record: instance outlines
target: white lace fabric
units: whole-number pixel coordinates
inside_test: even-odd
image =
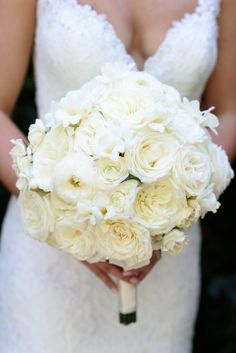
[[[193,330],[199,295],[199,259],[200,237],[199,225],[195,225],[190,231],[191,241],[183,253],[177,256],[164,256],[151,273],[139,287],[139,301],[138,324],[128,327],[124,327],[118,324],[117,314],[118,308],[117,297],[112,293],[84,266],[69,256],[45,244],[39,243],[29,238],[24,232],[15,198],[12,198],[4,220],[0,258],[0,353],[173,353],[190,353]],[[81,5],[75,0],[38,0],[36,33],[35,40],[35,65],[38,113],[43,120],[52,100],[57,100],[70,90],[76,89],[99,73],[103,64],[110,62],[134,63],[112,25],[108,21],[105,15],[100,15],[88,5]],[[164,40],[153,56],[149,57],[144,64],[144,70],[152,74],[165,83],[173,85],[184,95],[192,99],[200,99],[206,83],[215,65],[217,54],[217,16],[219,12],[220,0],[199,0],[196,10],[191,14],[186,14],[182,20],[174,22],[166,35]]]

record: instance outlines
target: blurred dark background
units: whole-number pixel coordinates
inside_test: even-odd
[[[203,234],[202,251],[202,290],[201,301],[196,328],[194,347],[194,353],[236,353],[236,228],[234,221],[236,218],[236,210],[234,202],[236,201],[236,180],[234,180],[221,199],[222,206],[216,215],[210,215],[206,217],[202,223]],[[23,89],[14,112],[13,118],[17,125],[26,133],[29,125],[34,120],[37,115],[34,100],[34,96],[35,92],[34,87],[32,64],[30,66]],[[0,228],[7,205],[9,195],[5,189],[0,184]],[[235,164],[233,169],[236,171]]]

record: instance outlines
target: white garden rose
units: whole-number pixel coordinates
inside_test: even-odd
[[[188,196],[198,196],[204,189],[208,187],[210,182],[212,171],[211,162],[208,154],[205,148],[201,145],[185,144],[179,149],[175,159],[175,163],[173,169],[173,173],[175,177],[179,183],[186,192]]]
[[[45,136],[46,132],[46,129],[42,120],[38,119],[36,119],[35,123],[31,125],[30,126],[29,128],[28,139],[30,143],[30,147],[33,152],[34,152],[43,140]]]
[[[152,255],[152,245],[149,231],[141,225],[130,220],[116,220],[112,221],[101,222],[98,226],[98,245],[101,252],[110,261],[108,262],[122,266],[126,270],[133,268],[137,268],[148,264]]]
[[[41,189],[47,192],[53,190],[52,182],[54,177],[55,169],[58,163],[65,157],[68,152],[72,149],[73,141],[68,135],[66,130],[62,126],[58,126],[58,127],[51,129],[45,136],[43,140],[36,150],[34,154],[33,161],[33,172],[34,183]]]
[[[161,250],[162,243],[163,237],[165,235],[161,234],[158,234],[154,231],[156,230],[151,230],[151,236],[152,246],[153,250]]]
[[[98,254],[97,248],[96,233],[96,229],[90,225],[86,223],[79,223],[72,217],[68,216],[59,220],[56,225],[55,230],[53,234],[51,242],[58,248],[64,251],[69,253],[79,260],[82,261],[89,261],[90,263],[100,261],[104,258]]]
[[[184,230],[188,229],[191,225],[197,222],[201,215],[201,207],[197,198],[191,198],[187,200],[187,204],[188,206],[185,218],[182,219],[177,225],[177,227]]]
[[[177,229],[173,229],[173,230],[164,236],[162,240],[161,250],[164,254],[165,252],[170,254],[175,255],[181,252],[186,246],[188,242],[188,237],[181,231]]]
[[[115,86],[108,96],[102,101],[98,105],[98,109],[101,110],[105,117],[112,120],[116,122],[125,122],[126,124],[134,129],[139,129],[146,126],[155,115],[156,109],[155,99],[148,90],[143,89],[143,87],[135,85],[131,86],[124,80]]]
[[[160,133],[147,130],[138,134],[132,142],[129,149],[125,153],[125,158],[127,166],[131,174],[135,176],[140,179],[144,183],[149,183],[160,179],[169,174],[170,171],[173,166],[177,151],[179,146],[175,138],[164,133]]]
[[[96,174],[97,178],[96,181],[99,186],[103,188],[109,188],[114,187],[118,185],[128,177],[129,173],[129,172],[126,165],[125,160],[123,157],[119,157],[118,161],[114,161],[108,158],[101,158],[95,161]]]
[[[52,183],[53,185],[53,190],[60,198],[66,202],[70,203],[75,204],[81,199],[89,197],[93,193],[94,177],[94,173],[93,162],[91,158],[81,151],[70,153],[56,165]]]
[[[108,208],[109,212],[108,214],[108,218],[112,218],[111,211],[112,208],[114,215],[115,218],[120,219],[124,219],[128,218],[132,216],[133,212],[134,201],[138,191],[138,182],[135,180],[126,180],[128,181],[123,182],[119,185],[110,191],[109,196],[109,204]]]
[[[166,178],[157,182],[142,186],[136,197],[134,205],[135,214],[135,218],[138,222],[151,229],[153,229],[159,234],[167,233],[179,223],[183,219],[184,219],[189,212],[187,205],[186,198],[181,188],[175,185],[171,178]]]
[[[54,229],[54,224],[55,220],[54,213],[50,200],[50,195],[43,192],[34,191],[26,190],[20,194],[19,199],[21,214],[23,221],[25,227],[30,236],[35,239],[41,241],[47,241],[49,235]]]
[[[234,175],[234,173],[231,167],[227,156],[224,150],[220,147],[215,144],[211,143],[210,142],[208,146],[207,146],[212,166],[213,170],[211,181],[213,185],[214,191],[217,197],[221,195],[224,190],[229,184]]]

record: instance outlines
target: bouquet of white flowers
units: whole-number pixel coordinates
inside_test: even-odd
[[[182,99],[177,90],[160,82],[146,72],[133,71],[130,67],[108,64],[103,69],[101,75],[94,78],[78,90],[69,92],[58,102],[53,102],[50,111],[45,117],[44,121],[38,120],[30,126],[27,145],[21,140],[13,141],[15,145],[11,151],[14,169],[18,177],[17,186],[20,190],[19,200],[24,223],[28,232],[33,238],[47,243],[70,254],[80,260],[86,260],[90,262],[105,261],[121,266],[126,270],[137,268],[148,264],[154,250],[160,250],[164,253],[177,254],[187,245],[188,236],[184,233],[190,226],[209,211],[216,212],[220,204],[217,199],[229,183],[233,174],[225,152],[212,142],[208,129],[215,130],[218,124],[218,118],[211,113],[211,109],[201,112],[199,106],[199,102]],[[135,287],[122,281],[120,287],[122,321],[128,323],[135,320]]]

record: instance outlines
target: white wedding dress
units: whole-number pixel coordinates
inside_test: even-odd
[[[190,232],[191,240],[184,252],[177,256],[164,256],[145,280],[139,286],[138,324],[125,327],[118,323],[118,311],[117,296],[108,290],[101,281],[83,265],[69,256],[47,245],[35,241],[25,235],[16,201],[13,196],[10,201],[3,225],[0,259],[0,353],[190,353],[199,296],[199,264],[200,236],[199,225],[195,225]],[[37,9],[37,24],[35,42],[35,64],[38,112],[42,119],[49,108],[51,100],[57,100],[70,90],[76,89],[99,73],[103,64],[116,61],[127,63],[134,63],[115,31],[104,15],[97,14],[90,6],[79,4],[77,0],[38,0]],[[218,0],[199,0],[195,12],[191,14],[186,14],[182,20],[173,23],[160,47],[145,63],[144,70],[152,74],[165,83],[173,85],[184,95],[192,99],[199,99],[216,62],[217,52],[217,17],[220,5]]]

